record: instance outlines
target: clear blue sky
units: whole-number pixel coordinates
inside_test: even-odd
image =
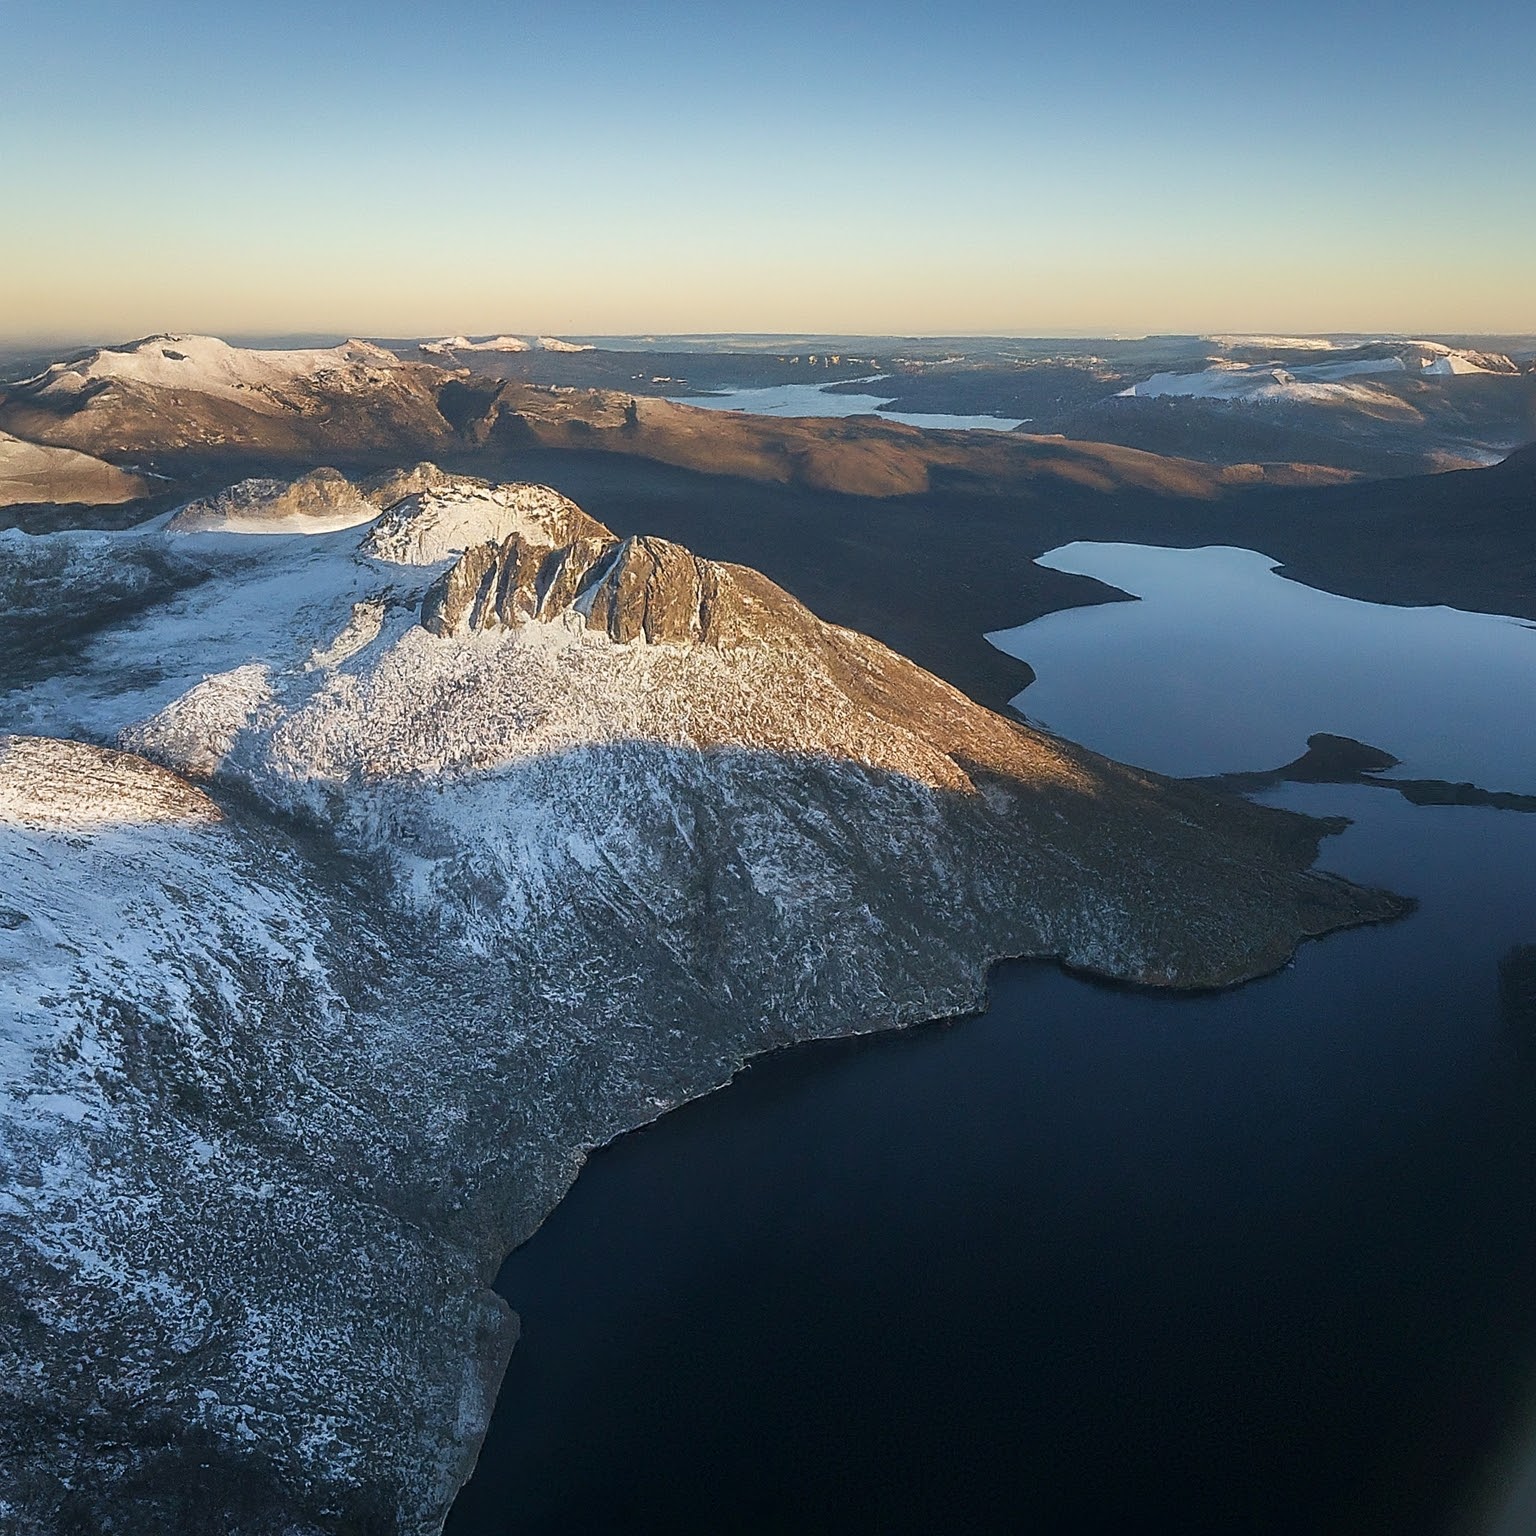
[[[1474,0],[1462,4],[1111,0],[1074,6],[1025,3],[606,3],[220,3],[198,0],[0,0],[0,335],[125,336],[153,330],[421,332],[767,330],[1036,333],[1238,329],[1536,330],[1536,3]]]

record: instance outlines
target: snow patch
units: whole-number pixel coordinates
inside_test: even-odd
[[[1393,357],[1289,368],[1273,365],[1248,365],[1222,361],[1196,373],[1159,373],[1118,393],[1125,398],[1181,398],[1252,402],[1279,401],[1380,403],[1385,397],[1380,390],[1338,382],[1358,376],[1400,373],[1406,368],[1401,358]]]
[[[493,486],[466,477],[406,498],[381,518],[364,542],[363,552],[375,559],[403,565],[432,565],[458,556],[470,547],[488,542],[503,543],[511,534],[551,548],[566,541],[576,526],[590,521],[575,503],[547,486],[517,483]]]
[[[419,347],[422,352],[434,355],[445,355],[467,352],[521,353],[533,349],[527,340],[514,336],[500,335],[479,341],[473,341],[463,336],[454,336],[435,341],[422,342]]]
[[[1344,344],[1327,338],[1266,335],[1227,334],[1211,336],[1207,339],[1224,348],[1260,348],[1271,351],[1317,351],[1322,352],[1340,350]]]
[[[1500,368],[1494,360],[1483,355],[1448,351],[1442,355],[1426,363],[1422,370],[1424,374],[1439,377],[1474,375],[1498,375],[1516,371],[1513,364]],[[1507,364],[1509,359],[1499,359]]]

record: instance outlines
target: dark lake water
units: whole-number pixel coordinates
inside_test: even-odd
[[[1536,1039],[1500,1011],[1496,968],[1513,944],[1536,940],[1536,817],[1481,808],[1419,808],[1369,787],[1305,786],[1266,798],[1355,821],[1325,848],[1329,866],[1421,897],[1410,920],[1312,943],[1278,976],[1220,995],[1183,1000],[1090,985],[1039,963],[1000,967],[986,1016],[889,1035],[805,1047],[756,1062],[731,1086],[594,1155],[570,1196],[505,1267],[500,1286],[525,1323],[480,1466],[449,1520],[450,1532],[919,1532],[1442,1533],[1528,1536],[1536,1520],[1517,1483],[1536,1462]]]

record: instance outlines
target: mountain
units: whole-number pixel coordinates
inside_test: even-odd
[[[448,356],[464,352],[505,353],[521,353],[531,350],[531,343],[521,338],[503,335],[498,335],[477,342],[463,336],[454,336],[435,341],[426,341],[419,343],[419,350],[427,355]]]
[[[469,473],[555,483],[622,532],[659,532],[691,547],[758,566],[830,617],[878,636],[970,693],[1001,708],[1029,679],[979,637],[1067,603],[1106,599],[1107,589],[1034,566],[1034,555],[1074,539],[1232,543],[1274,555],[1315,585],[1375,600],[1449,604],[1531,615],[1525,490],[1499,471],[1405,476],[1431,462],[1444,471],[1446,442],[1486,456],[1488,442],[1536,436],[1536,374],[1425,377],[1422,369],[1342,378],[1334,387],[1389,386],[1409,411],[1293,403],[1110,397],[1057,423],[1075,437],[923,430],[875,418],[787,420],[694,408],[612,390],[533,385],[423,365],[382,371],[417,404],[391,415],[390,397],[331,387],[336,348],[295,353],[312,380],[299,404],[241,413],[229,441],[157,450],[187,422],[220,420],[260,391],[140,389],[115,397],[116,463],[150,466],[144,499],[102,507],[17,503],[0,520],[30,530],[131,525],[247,475],[272,481],[329,462],[356,473],[423,455]],[[1335,368],[1407,353],[1406,343],[1177,338],[1105,346],[1148,370],[1189,373],[1203,360]],[[46,643],[88,633],[173,574],[93,556],[83,535],[69,547],[95,566],[98,599],[74,614],[42,617],[31,591],[18,591],[0,669],[31,666]],[[1129,381],[1109,368],[999,359],[970,372],[1060,395],[1068,373],[1074,390],[1124,388]],[[52,396],[45,430],[78,453],[100,440],[100,414],[87,391]],[[937,409],[959,373],[929,362],[891,387],[928,383],[941,393],[919,403]],[[38,379],[0,403],[0,427],[36,413]],[[1349,486],[1358,477],[1285,458],[1355,462],[1402,478]],[[235,381],[249,386],[274,355],[213,344],[206,350],[256,372]],[[968,404],[992,408],[999,401],[977,393]]]
[[[403,363],[385,349],[356,340],[335,348],[272,351],[237,348],[213,337],[164,335],[56,363],[34,378],[7,387],[0,397],[0,426],[19,437],[100,455],[142,456],[170,452],[254,448],[280,454],[312,452],[323,445],[349,441],[356,451],[435,444],[452,434],[435,405],[443,374],[429,365]]]
[[[1087,436],[1220,463],[1238,458],[1302,460],[1373,475],[1393,475],[1485,466],[1536,437],[1536,378],[1505,354],[1423,340],[1321,345],[1297,338],[1221,338],[1198,370],[1163,371],[1135,379],[1111,396],[1046,418],[1042,424],[1076,437]]]
[[[240,534],[271,534],[320,533],[352,527],[377,517],[380,508],[366,497],[365,488],[357,486],[334,469],[322,467],[290,482],[269,478],[255,478],[243,481],[215,495],[184,505],[167,523],[168,533],[218,532]]]
[[[1122,398],[1176,397],[1233,401],[1285,401],[1324,404],[1350,403],[1379,410],[1407,410],[1390,392],[1371,385],[1350,385],[1339,382],[1374,375],[1409,374],[1427,378],[1459,377],[1473,374],[1519,376],[1520,368],[1505,355],[1451,348],[1435,342],[1412,342],[1393,347],[1375,346],[1351,350],[1305,348],[1301,361],[1250,361],[1256,350],[1252,342],[1238,349],[1239,357],[1222,357],[1196,373],[1159,372],[1118,392]]]
[[[754,379],[815,379],[833,394],[867,391],[870,364],[841,351],[776,357],[606,351],[549,337],[399,343],[413,362],[372,343],[282,351],[230,347],[212,337],[156,337],[67,359],[0,391],[0,432],[171,476],[188,493],[243,473],[330,462],[357,469],[423,454],[504,475],[508,456],[538,443],[579,452],[594,446],[693,469],[865,495],[907,495],[961,474],[979,488],[1008,491],[1041,460],[1062,462],[1061,438],[1073,441],[1074,473],[1121,477],[1130,451],[1143,453],[1139,481],[1155,474],[1172,488],[1318,482],[1358,474],[1401,474],[1486,464],[1536,436],[1536,373],[1503,351],[1424,340],[1325,341],[1305,338],[1187,338],[1030,347],[918,357],[899,350],[880,376],[893,411],[1000,415],[1024,420],[1015,442],[979,442],[980,434],[924,432],[879,418],[775,420],[716,411],[712,422],[657,397],[729,387],[733,368]]]
[[[789,418],[700,409],[655,398],[633,398],[613,391],[546,389],[521,383],[484,380],[462,385],[460,425],[463,437],[486,451],[506,453],[537,447],[615,453],[697,471],[864,496],[893,497],[923,493],[943,483],[962,482],[982,492],[1010,492],[1048,479],[1105,491],[1124,489],[1174,496],[1212,497],[1257,484],[1327,484],[1349,477],[1313,466],[1284,464],[1216,466],[1106,444],[1014,433],[925,429],[877,417]]]
[[[0,702],[0,1045],[13,1091],[0,1105],[1,1338],[0,1499],[13,1530],[432,1533],[473,1461],[517,1325],[488,1287],[503,1255],[543,1220],[593,1147],[720,1083],[750,1055],[789,1041],[952,1016],[983,1004],[985,967],[1000,955],[1045,956],[1108,978],[1176,988],[1221,986],[1280,966],[1301,938],[1402,912],[1403,902],[1310,870],[1322,824],[1125,768],[991,713],[864,635],[822,622],[760,574],[646,535],[621,538],[547,486],[479,482],[421,466],[361,485],[321,472],[294,483],[248,483],[134,532],[9,536],[0,551],[40,630],[80,629],[55,669],[43,645]],[[94,629],[86,616],[129,587],[137,594]],[[385,510],[348,528],[359,502]]]

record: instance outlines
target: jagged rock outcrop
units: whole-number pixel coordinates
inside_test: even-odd
[[[0,1052],[11,1090],[0,1106],[0,1514],[20,1536],[75,1530],[298,1536],[353,1530],[432,1536],[473,1461],[517,1327],[489,1286],[506,1251],[531,1233],[573,1180],[587,1150],[726,1080],[749,1055],[793,1040],[889,1027],[976,1008],[995,957],[1032,954],[1126,981],[1185,988],[1222,985],[1278,967],[1303,937],[1398,914],[1405,904],[1311,869],[1322,824],[1132,770],[994,715],[865,636],[824,623],[763,577],[654,539],[620,540],[552,490],[448,480],[412,491],[365,533],[167,541],[201,570],[197,584],[157,594],[80,651],[67,678],[37,680],[3,696],[0,728],[31,735],[0,746]],[[39,737],[66,733],[137,754]]]
[[[497,628],[512,629],[534,620],[550,623],[570,612],[617,642],[724,644],[739,627],[742,607],[735,577],[666,540],[641,537],[618,541],[610,535],[586,535],[556,549],[514,533],[500,546],[488,542],[468,550],[428,593],[423,606],[423,625],[438,636]]]
[[[459,483],[479,483],[471,477],[455,476],[441,469],[434,462],[422,461],[407,469],[391,469],[363,478],[358,485],[359,492],[378,508],[384,511],[408,497]]]
[[[642,638],[653,643],[722,645],[728,641],[744,616],[733,573],[700,559],[679,546],[662,539],[634,538],[624,541],[591,589],[587,615],[588,626],[601,629],[620,644]]]

